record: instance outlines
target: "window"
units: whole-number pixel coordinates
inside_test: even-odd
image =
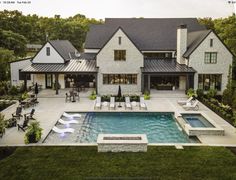
[[[216,64],[217,62],[217,52],[205,52],[205,64]]]
[[[213,39],[210,39],[210,47],[213,47]]]
[[[114,50],[114,60],[117,61],[125,61],[126,59],[126,50]]]
[[[49,56],[50,56],[50,47],[46,47],[46,55]]]
[[[25,80],[25,75],[27,79],[27,80],[31,80],[31,78],[30,74],[25,74],[21,72],[22,70],[23,69],[19,69],[19,80]]]
[[[103,77],[103,84],[137,84],[137,75],[135,74],[104,74]]]
[[[121,44],[121,37],[118,37],[118,40],[120,46]]]
[[[163,51],[163,53],[159,52],[160,53],[144,53],[144,57],[147,58],[149,58],[152,59],[150,58],[155,59],[172,59],[172,52],[168,52],[164,53]]]
[[[210,89],[215,89],[219,91],[221,90],[221,86],[222,76],[221,74],[199,74],[198,77],[198,88],[204,90],[204,91],[208,91]]]

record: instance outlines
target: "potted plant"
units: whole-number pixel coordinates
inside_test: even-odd
[[[4,119],[4,114],[3,116],[0,112],[0,137],[2,137],[5,132],[5,129],[6,125]]]
[[[37,121],[33,122],[29,125],[29,126],[25,135],[25,142],[26,144],[31,143],[37,143],[41,138],[42,132],[42,128],[40,127],[40,123]]]

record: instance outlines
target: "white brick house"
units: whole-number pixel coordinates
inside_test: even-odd
[[[21,65],[21,73],[27,74],[31,74],[31,82],[41,84],[43,88],[53,88],[58,81],[61,88],[82,87],[94,87],[99,94],[117,94],[119,84],[123,93],[133,94],[142,92],[153,88],[159,90],[186,90],[190,88],[207,90],[212,89],[216,89],[221,94],[226,87],[229,66],[232,65],[233,55],[216,34],[212,31],[199,24],[196,18],[161,18],[157,19],[115,18],[107,18],[104,24],[96,25],[91,25],[86,37],[84,51],[84,53],[79,54],[69,41],[51,41],[47,42],[29,64]],[[17,77],[15,71],[18,66],[16,62],[11,63],[12,75],[12,84],[17,84]],[[28,81],[25,81],[26,86]]]

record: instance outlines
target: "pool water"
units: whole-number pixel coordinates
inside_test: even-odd
[[[81,124],[74,124],[69,127],[75,129],[75,133],[71,134],[66,134],[62,137],[60,135],[53,133],[49,135],[45,142],[50,143],[62,142],[64,143],[68,142],[73,143],[96,143],[98,134],[102,133],[105,134],[146,134],[148,139],[148,143],[195,143],[197,139],[190,139],[182,130],[177,124],[174,118],[172,113],[154,113],[146,112],[144,113],[140,112],[136,113],[124,112],[111,112],[107,113],[103,112],[93,112],[89,113],[82,113],[82,120]],[[62,128],[62,124],[57,127]]]
[[[210,128],[214,127],[207,119],[200,114],[182,114],[182,116],[186,122],[187,122],[193,127],[200,128],[204,127],[206,128]]]

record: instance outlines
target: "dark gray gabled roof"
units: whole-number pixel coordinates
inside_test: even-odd
[[[210,34],[211,30],[205,30],[201,31],[197,31],[189,33],[188,34],[187,46],[187,50],[184,54],[183,57],[188,58],[191,54],[201,43],[206,37]]]
[[[91,60],[95,60],[96,58],[97,53],[81,53],[79,57],[81,59]]]
[[[71,59],[75,59],[76,58],[75,54],[77,51],[77,49],[72,45],[70,41],[66,40],[50,40],[49,42],[54,48],[61,56],[65,61],[67,61]]]
[[[138,48],[138,49],[143,51],[146,50],[176,50],[177,27],[182,24],[186,24],[189,32],[196,31],[205,30],[205,27],[199,24],[196,18],[107,18],[105,20],[105,24],[95,25],[91,25],[86,37],[85,48],[90,49],[98,49],[102,48],[105,43],[109,40],[114,32],[120,27],[125,31],[128,36],[132,41]]]
[[[177,63],[175,59],[145,59],[144,62],[144,67],[142,71],[144,73],[192,73],[196,72],[193,68],[186,66],[187,65]]]
[[[97,72],[96,63],[96,61],[94,60],[88,60],[80,59],[78,60],[71,60],[68,62],[64,64],[32,64],[22,70],[21,72],[28,73],[74,73],[72,72],[79,73],[93,73]]]

